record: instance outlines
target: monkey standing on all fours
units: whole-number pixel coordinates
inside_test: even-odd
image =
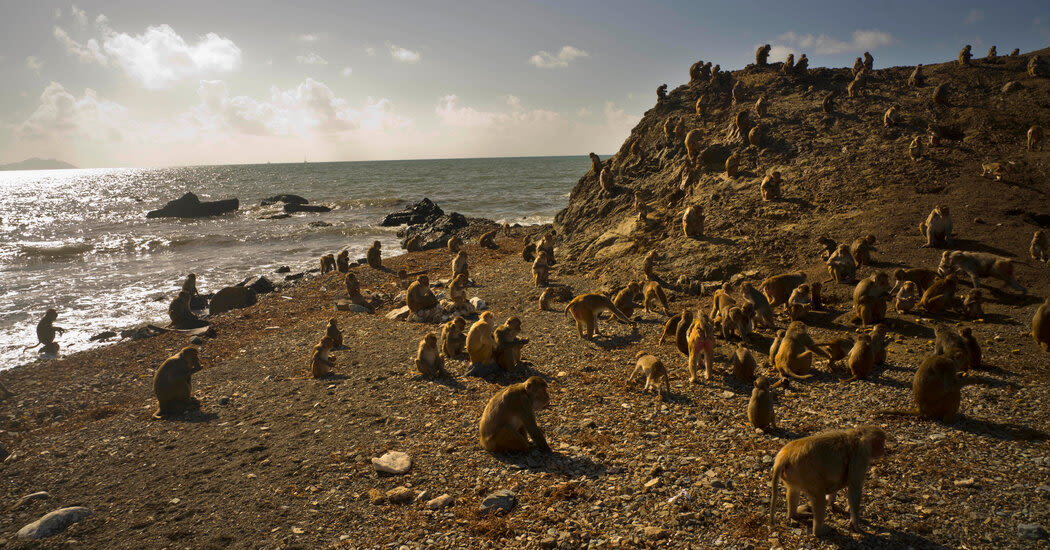
[[[643,351],[636,356],[637,360],[635,368],[628,377],[627,381],[631,386],[636,383],[638,372],[642,374],[645,380],[643,391],[647,393],[651,390],[656,391],[660,398],[664,399],[666,395],[670,393],[669,378],[667,370],[663,363],[656,357],[648,354]]]

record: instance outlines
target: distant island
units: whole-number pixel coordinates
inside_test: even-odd
[[[76,167],[68,163],[54,159],[49,159],[32,158],[19,162],[7,164],[0,164],[0,171],[31,170],[45,170],[68,169],[75,169]]]

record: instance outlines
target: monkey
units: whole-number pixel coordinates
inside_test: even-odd
[[[466,250],[460,250],[453,259],[452,264],[453,277],[461,274],[469,279],[469,267],[467,261],[467,257],[468,255]]]
[[[764,430],[771,428],[775,428],[775,414],[773,408],[773,400],[768,379],[764,376],[759,376],[754,381],[754,386],[748,406],[748,418],[749,422],[753,427]]]
[[[707,102],[707,94],[702,94],[697,100],[695,104],[695,112],[697,116],[704,116],[704,106]]]
[[[776,361],[775,360],[777,354],[780,346],[786,335],[786,330],[780,328],[775,336],[770,348],[768,358],[768,366],[774,367]]]
[[[429,277],[426,275],[419,275],[416,280],[409,287],[406,292],[406,303],[411,313],[416,314],[432,308],[438,304],[438,300],[429,286]]]
[[[897,125],[900,121],[900,117],[896,105],[893,105],[885,111],[883,118],[884,127],[891,127]]]
[[[740,159],[737,153],[733,152],[727,159],[725,165],[725,170],[726,176],[730,178],[734,178],[738,173],[740,165]]]
[[[493,352],[493,356],[497,363],[505,371],[509,371],[520,362],[521,348],[530,341],[526,338],[519,338],[522,323],[518,317],[512,316],[506,322],[495,329],[494,336],[496,346]]]
[[[701,79],[703,71],[704,62],[700,60],[690,66],[688,73],[689,73],[690,81],[691,84],[697,82]]]
[[[748,110],[745,109],[738,112],[735,118],[735,126],[737,131],[740,136],[742,141],[746,144],[749,131],[751,127]]]
[[[352,272],[347,272],[344,278],[344,284],[351,303],[365,307],[370,311],[374,311],[374,305],[360,292],[360,286],[355,274]]]
[[[320,257],[320,273],[325,274],[331,271],[336,271],[335,259],[335,255],[331,254],[325,254]]]
[[[550,271],[547,254],[546,252],[540,252],[533,263],[532,269],[535,285],[544,287],[549,285],[549,273]]]
[[[492,249],[497,249],[499,248],[495,241],[498,230],[493,230],[485,233],[480,236],[479,241],[480,246]]]
[[[958,66],[968,66],[972,57],[971,52],[971,45],[967,45],[959,52],[958,59]]]
[[[781,72],[786,75],[793,72],[794,64],[794,53],[789,53],[785,61],[781,67]]]
[[[919,291],[923,291],[929,287],[938,277],[937,272],[932,270],[921,268],[898,268],[892,273],[895,280],[895,285],[890,293],[895,293],[900,285],[908,281],[915,283]]]
[[[781,173],[775,170],[764,177],[760,185],[761,196],[763,201],[769,201],[781,199],[781,182],[782,184]]]
[[[938,104],[948,104],[947,92],[948,94],[948,86],[945,82],[935,87],[932,95],[932,99],[933,103]]]
[[[806,329],[806,325],[799,321],[792,321],[775,350],[774,368],[784,376],[797,379],[805,379],[814,376],[808,373],[812,365],[813,354],[815,354],[830,360],[830,356],[813,341]]]
[[[845,244],[840,244],[835,252],[830,256],[826,262],[827,268],[832,280],[837,283],[852,282],[855,278],[857,265],[850,252],[850,247]]]
[[[847,383],[867,378],[873,369],[875,362],[875,356],[870,336],[866,334],[860,334],[851,350],[847,361],[847,365],[853,376],[842,383]]]
[[[961,389],[965,386],[983,381],[975,377],[961,377],[958,372],[960,364],[967,359],[967,351],[963,348],[953,348],[948,355],[934,354],[926,357],[917,370],[913,379],[913,396],[914,408],[906,411],[879,411],[883,414],[892,414],[915,415],[935,419],[947,423],[953,423],[959,412],[961,401]]]
[[[466,342],[467,351],[472,365],[483,366],[493,364],[496,345],[494,334],[494,314],[490,311],[484,311],[477,322],[473,324],[467,333]]]
[[[443,325],[440,336],[441,340],[441,352],[445,357],[450,358],[457,356],[465,351],[466,336],[464,333],[466,322],[463,316],[457,316]]]
[[[596,175],[600,174],[602,167],[602,163],[598,155],[593,152],[592,151],[589,155],[591,163],[591,171]]]
[[[657,260],[657,254],[655,250],[651,250],[643,259],[643,272],[647,281],[657,280],[657,277],[654,272],[654,267]]]
[[[510,237],[512,233],[511,227],[509,223],[507,222],[503,222],[501,226],[502,234],[505,236]]]
[[[683,214],[682,222],[683,232],[686,238],[693,239],[697,239],[702,238],[705,218],[702,205],[695,204],[686,208]]]
[[[597,322],[599,314],[605,311],[610,312],[615,320],[636,329],[636,323],[632,321],[617,308],[606,296],[599,294],[582,294],[572,299],[564,310],[565,317],[571,315],[575,322],[580,337],[590,339],[596,335],[603,336],[598,328]]]
[[[535,418],[535,412],[548,407],[550,402],[547,382],[538,376],[532,376],[523,383],[512,384],[496,393],[487,403],[479,423],[479,440],[482,448],[492,453],[509,452],[526,452],[530,450],[529,438],[537,449],[544,453],[550,453],[551,450]]]
[[[785,304],[793,290],[798,286],[806,282],[806,274],[800,273],[783,274],[771,277],[764,280],[761,285],[761,291],[768,298],[770,307],[774,308],[781,304]]]
[[[822,100],[822,109],[824,113],[829,113],[829,114],[834,112],[834,101],[837,94],[835,90],[833,90],[826,94]]]
[[[901,285],[896,295],[895,304],[895,309],[901,313],[909,313],[921,299],[922,295],[919,287],[914,281],[905,281]]]
[[[643,305],[646,313],[651,313],[654,308],[655,301],[659,301],[663,309],[664,315],[670,315],[669,311],[668,302],[664,291],[658,281],[648,281],[643,288]]]
[[[670,340],[677,344],[676,340],[679,324],[683,321],[683,317],[687,317],[686,323],[691,323],[692,315],[688,310],[683,311],[670,317],[665,323],[661,336],[659,340],[659,344],[665,344]]]
[[[730,291],[730,283],[726,282],[712,294],[712,306],[709,315],[714,323],[720,322],[724,313],[731,307],[736,306],[736,300],[731,296]]]
[[[667,92],[668,84],[663,84],[658,87],[656,92],[658,99],[658,103],[662,102],[667,99]]]
[[[853,65],[852,73],[855,78],[861,71],[861,70],[865,68],[861,57],[857,57]]]
[[[827,261],[836,251],[838,248],[838,244],[832,239],[823,234],[822,236],[818,237],[817,241],[821,246],[820,254],[823,261]]]
[[[52,324],[57,318],[57,311],[53,308],[49,308],[37,325],[36,332],[38,339],[38,344],[24,348],[29,349],[42,345],[42,353],[57,354],[59,346],[54,340],[56,333],[64,335],[65,329]],[[185,291],[181,291],[179,297],[186,296],[185,300],[186,304],[185,307],[187,312],[189,310],[188,301],[188,296]],[[175,301],[171,304],[174,308]],[[190,313],[195,320],[197,318]]]
[[[838,362],[848,357],[849,351],[854,344],[853,340],[848,337],[838,337],[826,342],[816,344],[819,348],[824,349],[828,357],[828,368],[832,371],[836,370]]]
[[[663,127],[663,133],[668,142],[672,141],[673,136],[674,132],[674,127],[677,119],[674,117],[667,117],[664,122]]]
[[[675,125],[673,129],[673,134],[675,139],[683,142],[686,135],[685,122],[684,118],[677,118]]]
[[[334,359],[329,355],[334,345],[333,339],[325,335],[313,348],[310,362],[311,372],[311,376],[316,379],[323,378],[329,375],[334,367]]]
[[[854,259],[857,266],[871,265],[872,261],[871,256],[871,251],[878,251],[874,246],[876,239],[875,235],[869,234],[863,237],[860,237],[853,241],[850,247],[850,254]]]
[[[868,52],[864,52],[863,68],[870,72],[873,71],[873,56]]]
[[[755,64],[760,67],[765,67],[769,63],[767,62],[769,54],[771,50],[771,46],[768,44],[764,44],[766,45],[761,46],[756,50],[755,59]]]
[[[452,302],[454,311],[462,312],[473,312],[473,306],[467,301],[467,294],[465,289],[468,283],[467,279],[462,274],[453,277],[448,286],[448,292],[449,298]]]
[[[1009,55],[1011,57],[1017,57],[1019,54],[1019,48],[1014,48]]]
[[[747,140],[750,145],[756,147],[760,147],[765,135],[766,127],[764,124],[758,124],[751,129],[747,136]]]
[[[647,221],[647,216],[650,211],[649,205],[644,200],[640,191],[635,189],[634,196],[634,203],[633,205],[638,215],[638,219],[643,223]]]
[[[937,278],[923,294],[918,305],[923,308],[929,313],[934,314],[940,313],[953,306],[958,302],[955,293],[957,287],[958,281],[954,274],[950,274],[943,278]]]
[[[874,364],[880,365],[885,363],[887,356],[887,342],[885,325],[879,323],[874,326],[868,334],[874,359]]]
[[[744,91],[742,82],[738,80],[734,84],[731,90],[731,96],[734,104],[738,104],[744,102]]]
[[[739,379],[746,382],[754,380],[754,374],[757,369],[757,363],[753,355],[745,346],[743,342],[739,342],[735,351],[730,357],[731,370],[733,375]]]
[[[397,286],[399,289],[406,290],[411,284],[413,280],[409,278],[407,270],[403,267],[398,270],[397,274]],[[355,275],[354,281],[355,285],[357,281]],[[348,294],[350,291],[348,288]]]
[[[195,273],[189,273],[186,278],[182,286],[181,290],[187,292],[192,297],[198,296],[197,281],[197,277]],[[325,272],[322,266],[322,273]],[[331,257],[330,253],[328,256]]]
[[[755,111],[758,118],[765,118],[768,114],[769,102],[764,94],[758,98],[755,104]]]
[[[730,335],[734,334],[742,340],[746,339],[752,332],[753,328],[752,322],[753,310],[750,304],[745,303],[743,306],[736,306],[728,308],[722,316],[721,325],[723,339],[730,340]]]
[[[927,248],[934,247],[945,247],[949,245],[952,231],[952,221],[949,207],[942,205],[938,205],[931,212],[925,221],[919,225],[920,230],[920,234],[926,237],[927,241],[923,247]]]
[[[701,130],[697,129],[692,129],[685,135],[684,143],[689,161],[692,165],[696,162],[701,152],[702,144],[701,142],[702,134]]]
[[[423,240],[420,235],[413,235],[407,239],[404,246],[407,252],[418,252],[422,250],[422,244]]]
[[[847,86],[847,96],[851,98],[860,97],[861,95],[863,84],[864,83],[863,79],[858,77],[851,81]]]
[[[1026,294],[1027,290],[1018,282],[1014,275],[1014,265],[1012,259],[1003,257],[988,253],[979,252],[957,251],[950,252],[944,251],[937,272],[943,276],[957,269],[962,271],[970,276],[973,288],[980,288],[979,277],[986,277],[990,276],[1000,280],[1018,292]]]
[[[158,402],[158,409],[153,415],[153,419],[162,419],[168,416],[192,410],[199,410],[200,404],[198,400],[192,397],[190,383],[192,374],[199,372],[203,368],[200,362],[198,349],[194,347],[184,347],[176,354],[164,360],[154,375],[153,390]]]
[[[892,289],[889,276],[884,271],[879,271],[860,281],[856,286],[853,293],[854,317],[853,322],[860,321],[863,326],[876,323],[884,319],[886,311],[886,303]]]
[[[982,294],[981,290],[976,288],[969,291],[963,301],[963,307],[962,314],[964,319],[978,319],[983,317],[984,313],[982,305]]]
[[[958,357],[957,368],[960,371],[964,371],[969,370],[969,351],[967,347],[966,340],[959,334],[947,326],[937,323],[934,327],[935,336],[934,345],[934,355],[952,356],[955,349],[961,352]]]
[[[1034,78],[1040,76],[1041,71],[1040,68],[1040,59],[1038,55],[1033,55],[1029,60],[1027,67],[1027,72],[1028,76]]]
[[[610,167],[605,165],[600,172],[599,181],[602,191],[607,194],[611,194],[615,191],[614,175]]]
[[[863,426],[858,428],[828,431],[789,442],[776,455],[772,472],[770,507],[770,524],[774,525],[778,481],[783,481],[786,487],[788,515],[792,519],[803,519],[798,510],[799,494],[805,494],[812,507],[812,534],[819,537],[829,530],[824,524],[826,508],[833,504],[835,493],[846,488],[849,505],[851,530],[863,533],[860,521],[861,495],[864,481],[872,460],[886,454],[886,435],[879,427]]]
[[[335,318],[329,318],[326,328],[326,336],[332,340],[333,348],[339,348],[343,346],[343,338],[342,333],[339,329]]]
[[[983,177],[992,176],[995,181],[1002,181],[1005,171],[1002,163],[996,162],[992,163],[982,163],[982,171],[981,176]]]
[[[369,266],[375,269],[382,269],[381,254],[381,245],[380,241],[374,241],[372,245],[368,250],[366,254],[366,261]]]
[[[1027,132],[1027,151],[1033,151],[1038,147],[1043,138],[1044,132],[1041,126],[1037,125],[1033,125]]]
[[[447,242],[447,248],[450,253],[455,254],[461,250],[463,246],[463,242],[461,238],[457,235],[453,235]]]
[[[171,303],[168,310],[171,326],[177,329],[186,329],[199,328],[207,325],[208,323],[198,318],[190,309],[190,293],[181,291]],[[40,332],[38,324],[38,337]]]
[[[702,312],[698,311],[689,329],[687,341],[688,357],[688,368],[690,375],[689,384],[697,383],[697,370],[700,364],[700,357],[703,356],[704,364],[704,380],[710,380],[714,351],[714,325],[711,319]]]
[[[790,318],[794,321],[803,320],[811,308],[812,304],[811,290],[810,285],[803,283],[794,289],[791,294],[787,303],[787,310]]]
[[[636,282],[631,282],[613,297],[613,303],[625,316],[630,317],[633,315],[636,305],[635,303],[636,295],[641,292],[641,285]]]
[[[1035,231],[1030,246],[1030,255],[1032,259],[1042,262],[1047,262],[1050,258],[1050,240],[1044,230],[1040,229]]]
[[[910,75],[908,81],[908,87],[924,87],[924,76],[922,70],[922,64],[918,64],[914,69]]]
[[[909,146],[909,157],[914,161],[920,160],[923,156],[923,145],[922,141],[921,136],[916,136],[911,142]]]
[[[536,244],[534,243],[526,243],[522,250],[522,256],[523,260],[530,263],[535,260]]]
[[[768,299],[749,282],[745,282],[741,284],[740,290],[743,299],[746,304],[750,304],[751,308],[754,313],[754,321],[767,328],[774,328],[775,323],[773,313]]]
[[[349,272],[349,250],[342,250],[336,257],[334,267],[338,273],[345,273]]]
[[[669,377],[666,367],[658,358],[643,351],[636,356],[637,361],[635,367],[628,378],[628,382],[633,385],[637,381],[637,376],[640,372],[645,378],[645,383],[642,391],[647,393],[651,390],[656,391],[660,398],[664,399],[666,394],[670,394]]]
[[[550,302],[555,298],[553,288],[547,286],[541,293],[538,302],[538,307],[540,311],[548,311],[550,308]]]
[[[718,81],[721,75],[721,70],[720,65],[717,64],[710,68],[711,79],[710,83],[713,85],[718,85]]]
[[[994,45],[989,48],[987,56],[988,60],[990,61],[994,60],[997,56],[996,46]]]
[[[1044,351],[1050,352],[1050,296],[1040,306],[1033,315],[1032,324],[1032,336]]]
[[[806,54],[801,54],[795,64],[793,71],[796,75],[804,76],[808,74],[808,58]]]
[[[547,232],[541,239],[537,246],[537,252],[546,252],[547,256],[548,265],[554,266],[555,264],[554,242],[553,241],[554,237],[552,232]]]
[[[435,377],[447,374],[444,367],[444,360],[438,351],[437,340],[437,336],[432,332],[428,333],[420,340],[415,360],[415,366],[419,373],[426,377]]]

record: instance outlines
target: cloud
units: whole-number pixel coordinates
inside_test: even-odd
[[[417,63],[420,59],[420,53],[413,51],[394,45],[389,46],[391,56],[398,61],[409,63]]]
[[[93,38],[88,40],[85,44],[81,44],[71,38],[67,32],[56,25],[53,30],[53,34],[58,41],[66,48],[66,52],[77,57],[83,62],[87,63],[96,62],[102,65],[108,65],[108,60],[103,53],[97,40]]]
[[[167,88],[181,80],[199,78],[207,74],[226,73],[239,69],[242,59],[242,52],[232,40],[213,33],[206,34],[192,45],[168,25],[149,26],[143,33],[136,35],[116,31],[108,27],[108,19],[102,14],[95,19],[101,35],[99,39],[91,38],[83,43],[74,40],[66,30],[56,26],[53,33],[57,41],[64,46],[67,52],[84,62],[120,67],[128,76],[137,81],[146,89],[157,90]],[[74,8],[74,13],[82,14],[86,24],[86,15]]]
[[[801,53],[798,49],[786,46],[776,44],[772,44],[769,54],[769,62],[785,61],[789,54],[794,54],[797,59]]]
[[[302,34],[298,36],[298,40],[310,43],[318,41],[320,39],[320,35],[315,33],[308,33],[306,34]]]
[[[89,139],[113,142],[121,141],[123,136],[123,128],[128,121],[127,110],[119,104],[99,98],[96,92],[88,87],[81,98],[77,98],[57,82],[50,82],[41,95],[39,104],[34,112],[23,122],[17,126],[15,132],[18,137],[27,140],[38,140],[81,136]]]
[[[322,57],[313,52],[311,52],[305,56],[297,56],[296,59],[299,64],[320,65],[327,65],[328,61]]]
[[[590,55],[585,51],[566,45],[561,48],[557,55],[553,55],[546,51],[540,51],[531,57],[528,62],[533,65],[540,68],[560,68],[567,67],[571,61],[581,57],[587,57]]]
[[[76,22],[82,27],[85,27],[87,24],[87,16],[85,11],[79,8],[75,5],[71,5],[71,15]]]
[[[805,50],[812,51],[818,54],[827,54],[831,55],[849,52],[857,52],[874,50],[897,42],[892,35],[886,32],[872,29],[873,30],[853,30],[850,41],[842,41],[824,34],[817,35],[809,34],[804,35],[793,32],[787,32],[777,38],[788,45],[778,45],[782,53],[784,48],[789,48],[793,51]]]
[[[972,9],[968,14],[966,19],[966,23],[971,24],[978,23],[984,19],[984,12],[979,9]]]
[[[374,56],[376,55],[376,51],[375,49],[371,47],[366,47],[365,50],[366,55],[370,56]]]
[[[40,60],[35,56],[30,55],[25,58],[26,67],[33,71],[39,75],[40,74],[40,70],[44,64],[44,62]]]
[[[341,74],[344,76],[349,76],[351,75],[353,71],[351,67],[345,67],[341,70]]]

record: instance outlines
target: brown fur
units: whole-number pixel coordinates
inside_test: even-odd
[[[152,417],[157,419],[191,410],[199,409],[199,402],[192,397],[190,384],[191,376],[202,369],[197,348],[191,347],[185,347],[176,354],[166,359],[157,370],[154,377],[153,390],[158,402],[158,408]]]
[[[537,376],[532,376],[523,383],[513,384],[499,391],[488,401],[479,423],[479,438],[482,448],[490,452],[526,452],[530,449],[529,439],[542,452],[549,453],[550,449],[542,431],[538,426],[534,413],[549,406],[550,400],[546,381]]]

